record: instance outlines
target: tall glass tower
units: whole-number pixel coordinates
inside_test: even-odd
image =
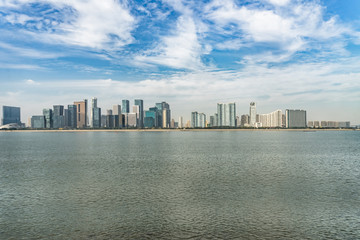
[[[251,102],[250,105],[250,126],[255,127],[256,123],[256,104],[255,102]]]
[[[20,107],[4,106],[2,108],[2,125],[11,124],[9,123],[14,123],[21,124],[20,111]]]
[[[130,113],[129,100],[122,100],[122,113]]]
[[[139,99],[135,99],[134,101],[134,105],[137,106],[139,106],[139,112],[138,121],[139,125],[138,126],[139,128],[143,128],[144,126],[144,115],[143,100]]]

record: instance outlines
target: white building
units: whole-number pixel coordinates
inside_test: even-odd
[[[256,104],[255,102],[251,102],[250,105],[250,121],[249,123],[251,127],[255,127],[257,121],[256,120]]]
[[[221,126],[219,127],[225,126],[236,127],[236,104],[234,103],[230,103],[226,104],[222,103],[218,103],[217,106],[217,126]]]
[[[267,127],[271,128],[276,127],[282,127],[282,111],[280,110],[276,110],[276,111],[266,114],[260,114],[259,117],[261,119],[259,119],[262,127]]]

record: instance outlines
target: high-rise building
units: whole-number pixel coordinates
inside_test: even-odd
[[[38,116],[32,116],[31,119],[31,128],[40,129],[45,128],[45,117],[42,115]]]
[[[306,112],[305,110],[292,110],[286,109],[286,114],[285,112],[286,120],[286,128],[305,128],[307,123]]]
[[[138,126],[139,128],[143,128],[144,126],[144,113],[143,100],[139,99],[135,99],[134,101],[134,105],[137,106],[139,106],[138,119]]]
[[[73,102],[75,103],[73,104],[77,106],[77,128],[86,128],[87,126],[87,107],[88,109],[87,103],[87,99],[82,100],[84,101]]]
[[[106,127],[109,128],[113,128],[115,127],[115,123],[113,113],[111,109],[109,109],[108,111],[107,109],[106,122]]]
[[[65,125],[64,106],[60,105],[54,105],[53,107],[52,118],[53,124],[53,128],[57,129],[59,128],[63,128]]]
[[[74,105],[76,105],[77,114],[76,115],[76,124],[77,128],[86,128],[87,126],[87,99],[83,99],[85,100],[83,101],[74,102]]]
[[[122,112],[123,114],[127,113],[131,113],[130,112],[129,100],[122,100]]]
[[[241,127],[247,127],[249,126],[250,116],[247,114],[243,115],[241,115]]]
[[[115,128],[119,128],[123,127],[123,116],[121,112],[121,105],[116,104],[118,105],[113,105],[113,111],[112,113],[114,117],[114,126]]]
[[[217,106],[217,112],[218,118],[217,123],[219,127],[225,126],[236,127],[236,107],[235,103],[230,103],[226,104],[222,103],[218,103]]]
[[[132,128],[137,127],[137,113],[128,113],[124,114],[125,116],[125,126],[129,128]]]
[[[149,108],[149,110],[145,111],[144,123],[144,127],[147,128],[159,127],[158,126],[158,112],[156,107],[152,108]]]
[[[251,127],[255,127],[257,121],[256,120],[256,115],[257,117],[256,110],[256,104],[255,102],[251,102],[250,105],[250,114],[249,112],[250,118],[250,125]]]
[[[47,128],[49,129],[53,128],[53,122],[52,115],[53,117],[52,110],[53,109],[43,109],[43,115],[45,119],[45,128]]]
[[[203,128],[207,127],[206,124],[206,115],[204,113],[192,112],[191,115],[191,127],[194,128]]]
[[[68,125],[67,125],[68,127],[73,129],[77,128],[77,105],[73,104],[69,105],[68,106],[68,115],[67,117],[68,121]]]
[[[90,127],[93,128],[100,128],[101,126],[101,108],[98,107],[97,102],[97,98],[95,97],[94,96],[91,100],[90,118]]]
[[[165,128],[169,128],[170,126],[171,117],[171,113],[170,109],[169,104],[165,102],[160,102],[162,103],[156,103],[156,107],[158,110],[158,119],[159,127]]]
[[[20,111],[21,113],[20,107],[4,106],[2,108],[2,125],[4,125],[12,123],[17,123],[15,124],[21,125],[21,120]]]
[[[267,127],[271,128],[278,127],[282,127],[282,112],[281,110],[277,110],[268,114],[260,114],[259,117],[260,118],[259,122],[260,122],[262,127]]]
[[[184,126],[183,118],[181,115],[179,118],[178,124],[178,128],[183,128]]]

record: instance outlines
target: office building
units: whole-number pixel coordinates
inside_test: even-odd
[[[54,105],[53,107],[52,118],[53,124],[53,128],[57,129],[65,127],[65,121],[64,110],[64,106],[60,105]]]
[[[255,102],[251,102],[250,105],[250,113],[249,111],[250,119],[250,125],[251,127],[255,127],[257,121],[256,118],[257,114],[256,113],[256,104]]]
[[[128,128],[133,128],[137,127],[137,113],[128,113],[124,114],[125,116],[125,126]]]
[[[115,123],[113,113],[111,109],[109,109],[107,110],[106,119],[106,127],[109,128],[113,128],[115,127]]]
[[[184,128],[184,125],[183,118],[184,117],[180,116],[178,122],[178,128]]]
[[[158,112],[156,107],[152,108],[149,108],[149,110],[145,111],[144,123],[144,127],[147,128],[159,127],[158,126]]]
[[[122,100],[122,112],[123,114],[127,113],[131,113],[130,112],[129,100]]]
[[[52,110],[53,109],[43,109],[43,115],[45,119],[45,128],[47,128],[49,129],[53,128],[53,122],[52,115],[53,117]]]
[[[113,109],[112,113],[114,117],[114,127],[117,128],[122,128],[123,126],[123,116],[121,110],[121,105],[116,104],[118,105],[113,105]]]
[[[100,128],[101,126],[101,108],[98,107],[97,102],[97,98],[95,97],[94,96],[91,100],[90,118],[90,127],[93,128]]]
[[[2,109],[2,122],[1,120],[2,125],[10,124],[11,123],[15,123],[19,125],[21,125],[21,118],[20,111],[21,113],[20,107],[7,106],[3,106]]]
[[[162,103],[156,103],[156,107],[158,110],[158,119],[159,127],[165,128],[169,128],[170,126],[171,117],[171,113],[170,109],[169,104],[165,102],[160,102]]]
[[[304,110],[292,110],[286,109],[285,115],[286,121],[286,128],[305,128],[307,125],[306,111]]]
[[[74,129],[77,128],[77,105],[71,104],[72,105],[68,105],[68,113],[67,117],[68,121],[66,122],[68,122],[67,126],[70,128]]]
[[[45,117],[42,115],[38,115],[40,116],[32,116],[31,119],[31,128],[37,129],[41,129],[45,128]]]
[[[75,103],[73,104],[77,106],[77,128],[86,128],[87,126],[87,110],[88,106],[87,103],[87,99],[85,99],[82,101],[73,102]]]
[[[243,127],[248,127],[250,124],[250,116],[247,114],[243,115],[241,115],[241,119],[240,122],[241,120],[240,126]]]
[[[139,128],[143,128],[144,126],[144,113],[143,100],[139,99],[135,99],[134,101],[134,105],[137,106],[138,106],[138,126]]]
[[[236,104],[234,103],[230,103],[226,104],[222,103],[218,103],[217,105],[217,109],[218,119],[217,123],[219,127],[223,127],[225,126],[232,127],[236,127]]]

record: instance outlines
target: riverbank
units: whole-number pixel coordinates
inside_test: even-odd
[[[354,131],[359,129],[284,129],[253,129],[249,128],[249,129],[244,128],[226,129],[212,129],[206,128],[204,129],[45,129],[37,130],[33,129],[9,130],[1,130],[0,132],[200,132],[213,131],[217,132],[222,131],[222,132],[229,131],[285,131],[306,132],[329,131]]]

